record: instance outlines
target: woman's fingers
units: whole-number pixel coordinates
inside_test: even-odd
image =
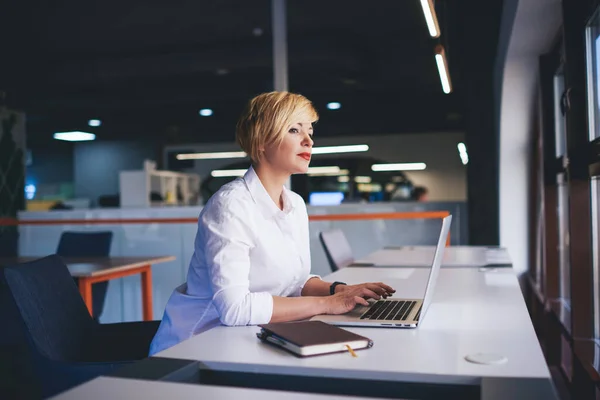
[[[359,296],[355,296],[354,299],[356,303],[356,304],[360,304],[366,306],[370,305],[369,304],[368,301],[363,298]]]
[[[380,299],[381,295],[370,289],[366,287],[365,286],[362,290],[362,297],[372,298],[378,300]]]
[[[393,293],[396,291],[392,287],[381,282],[379,282],[376,284],[383,288],[389,293]]]
[[[392,293],[391,288],[389,290],[384,287],[380,286],[380,284],[376,283],[369,283],[368,285],[367,283],[367,288],[381,296],[385,298]]]

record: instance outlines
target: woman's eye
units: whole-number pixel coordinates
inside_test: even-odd
[[[291,128],[289,132],[292,133],[298,133],[298,129],[296,128]]]

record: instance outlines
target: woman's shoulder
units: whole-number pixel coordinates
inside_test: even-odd
[[[205,205],[202,211],[224,211],[228,210],[233,211],[239,211],[243,210],[245,205],[251,204],[252,199],[243,179],[238,178],[224,185],[215,193],[211,197]]]

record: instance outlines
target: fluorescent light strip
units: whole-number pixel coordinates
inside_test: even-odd
[[[237,177],[244,176],[244,175],[247,171],[247,169],[233,169],[229,170],[215,170],[211,171],[211,176],[216,177]]]
[[[178,154],[176,157],[177,160],[182,160],[203,159],[220,159],[239,158],[243,158],[247,156],[246,152],[240,151],[236,152],[222,152],[204,153],[182,154]]]
[[[323,171],[311,171],[311,168],[308,169],[310,170],[306,173],[310,176],[344,176],[349,174],[349,170],[347,169],[339,169],[338,171],[334,172],[334,170],[328,171],[327,170]],[[320,167],[316,167],[314,168],[318,168]],[[326,167],[329,168],[331,167]]]
[[[358,145],[333,146],[316,147],[312,148],[312,154],[327,154],[342,153],[361,152],[365,152],[369,150],[369,146],[365,144]]]
[[[436,38],[440,36],[440,30],[433,2],[433,0],[420,0],[424,15],[426,21],[430,36]]]
[[[462,164],[465,165],[468,163],[469,159],[468,154],[466,148],[466,147],[463,142],[459,143],[458,143],[457,147],[459,152],[459,155],[461,159]]]
[[[451,93],[452,89],[445,52],[443,46],[439,45],[436,48],[436,53],[435,58],[438,69],[443,90],[445,94]]]
[[[341,169],[337,166],[326,166],[322,167],[312,167],[308,168],[308,175],[329,175],[331,176],[346,175],[350,172],[346,169]],[[247,169],[232,169],[230,170],[215,170],[211,171],[211,176],[216,177],[235,177],[242,176],[246,173]]]
[[[71,141],[88,141],[95,140],[95,134],[90,133],[86,132],[76,131],[69,132],[60,132],[54,133],[53,138],[58,140]]]
[[[356,176],[354,179],[355,182],[358,183],[371,183],[372,179],[370,176]]]
[[[386,171],[403,171],[418,170],[422,170],[426,169],[426,163],[392,163],[390,164],[373,164],[371,168],[374,171],[379,171],[377,172]]]
[[[181,160],[204,159],[214,159],[237,158],[243,158],[248,156],[245,152],[240,151],[238,152],[223,152],[201,153],[183,153],[177,154],[176,159]],[[315,147],[312,150],[312,154],[329,154],[342,153],[361,152],[365,152],[369,150],[369,146],[365,144],[358,145],[333,146]]]

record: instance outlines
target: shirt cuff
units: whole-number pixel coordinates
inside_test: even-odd
[[[270,293],[264,292],[257,293],[250,293],[251,299],[251,312],[249,324],[250,325],[266,324],[270,322],[273,312],[273,297]]]

